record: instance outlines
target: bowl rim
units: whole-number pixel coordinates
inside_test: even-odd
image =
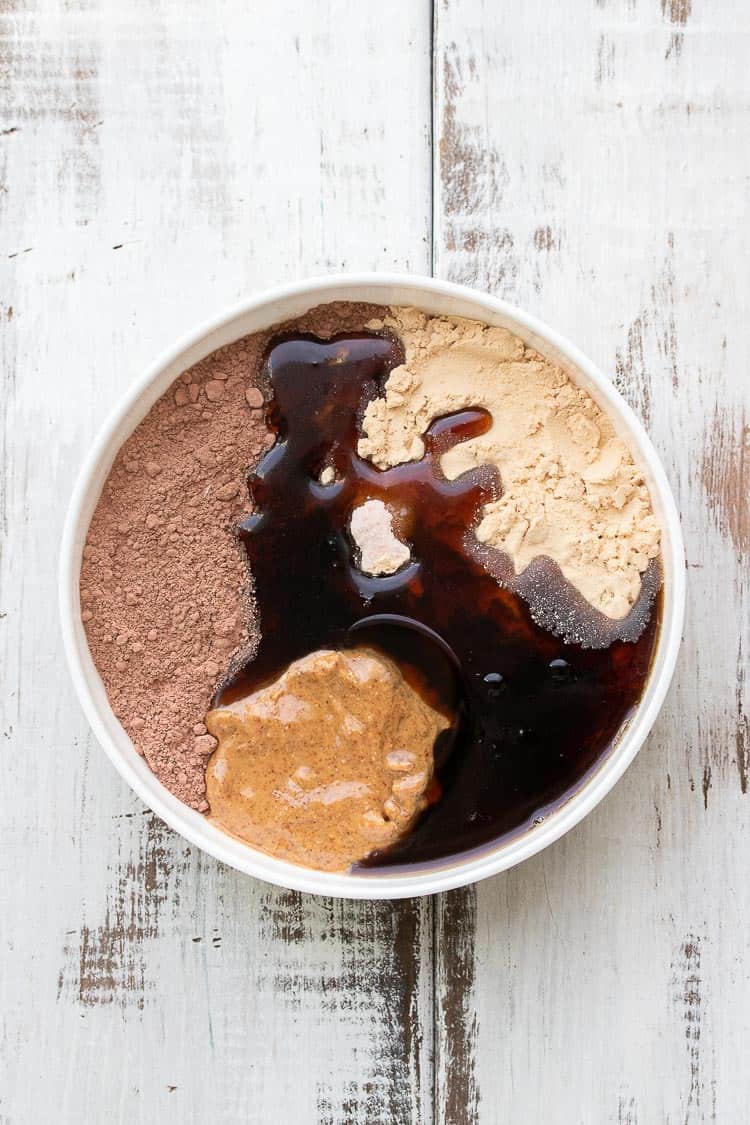
[[[606,376],[576,346],[538,318],[501,299],[463,285],[418,275],[374,272],[317,276],[269,288],[211,317],[166,349],[129,387],[106,418],[80,468],[66,516],[60,551],[59,578],[60,621],[66,658],[76,693],[93,732],[119,773],[148,807],[183,837],[217,859],[243,872],[286,889],[353,899],[392,899],[432,894],[469,884],[507,869],[536,854],[572,829],[604,798],[632,762],[657,717],[672,678],[680,646],[685,604],[684,548],[677,509],[663,466],[640,420]],[[664,593],[661,624],[649,676],[641,699],[613,745],[565,802],[554,809],[542,822],[503,841],[434,865],[392,872],[384,869],[346,874],[317,871],[274,858],[232,838],[172,796],[153,775],[114,716],[91,657],[80,617],[79,580],[83,543],[103,483],[120,446],[171,382],[196,359],[187,356],[198,348],[203,356],[249,330],[216,342],[236,321],[268,309],[267,327],[290,315],[272,313],[274,306],[295,301],[301,309],[335,300],[372,301],[383,304],[440,304],[449,316],[452,303],[474,306],[475,312],[452,314],[499,321],[566,367],[576,381],[581,382],[620,428],[645,471],[654,506],[661,520]]]

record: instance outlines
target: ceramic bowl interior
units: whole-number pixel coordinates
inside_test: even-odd
[[[376,274],[326,277],[270,290],[202,326],[163,355],[133,386],[106,422],[81,470],[68,513],[61,550],[60,579],[61,620],[67,658],[80,701],[97,738],[124,779],[147,805],[175,830],[213,856],[250,875],[287,888],[351,898],[395,898],[434,893],[470,883],[513,866],[553,842],[580,821],[614,785],[637,753],[656,717],[669,684],[679,648],[684,606],[684,556],[677,512],[663,468],[640,422],[607,378],[571,344],[536,319],[493,297],[434,279]],[[402,872],[374,869],[369,873],[336,874],[315,871],[273,858],[228,836],[170,794],[149,770],[113,713],[89,651],[81,620],[78,589],[82,550],[93,511],[117,451],[158,398],[183,371],[218,348],[246,335],[299,315],[316,304],[337,300],[416,306],[429,313],[459,315],[506,328],[565,369],[606,411],[642,467],[663,532],[662,551],[664,582],[661,626],[649,677],[639,705],[610,748],[579,788],[539,825],[481,850]]]

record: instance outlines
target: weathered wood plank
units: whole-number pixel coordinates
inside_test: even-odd
[[[258,886],[196,854],[139,807],[94,747],[67,685],[55,632],[54,545],[79,454],[107,408],[146,359],[208,312],[267,282],[339,266],[426,269],[429,255],[429,14],[425,0],[366,11],[331,2],[314,7],[223,0],[216,10],[172,1],[120,10],[104,1],[0,5],[0,211],[5,271],[0,327],[3,366],[0,621],[4,692],[1,729],[7,750],[0,880],[4,922],[1,1121],[107,1115],[119,1120],[430,1120],[432,1091],[431,906],[364,906],[313,901]],[[505,877],[443,899],[436,921],[435,1099],[438,1121],[675,1121],[740,1120],[749,1094],[740,1052],[747,1028],[746,929],[747,649],[747,330],[735,281],[747,259],[747,15],[742,6],[629,0],[488,6],[474,0],[436,4],[436,271],[491,288],[549,318],[608,368],[648,424],[672,474],[688,533],[692,610],[678,684],[648,748],[603,808],[558,846]]]
[[[434,1049],[434,1120],[450,1125],[466,1125],[480,1120],[479,1091],[477,1082],[476,1063],[477,1018],[475,989],[476,979],[476,888],[470,885],[436,897],[435,906],[434,936],[435,987],[433,999],[435,1014]]]
[[[750,1080],[739,1055],[750,1028],[750,983],[741,968],[748,958],[748,740],[746,682],[748,621],[748,381],[750,331],[742,302],[748,253],[750,82],[747,66],[750,14],[739,0],[721,5],[685,0],[510,1],[442,0],[437,7],[435,273],[489,288],[543,316],[578,342],[612,376],[649,427],[676,490],[688,546],[689,616],[677,681],[655,731],[629,774],[598,810],[565,840],[528,863],[477,888],[473,960],[462,972],[472,989],[459,1008],[476,1014],[476,1023],[457,1018],[451,963],[438,966],[439,1004],[435,1023],[441,1099],[436,1120],[471,1121],[473,1113],[450,1099],[453,1059],[483,1122],[620,1123],[734,1122],[746,1119]],[[462,940],[450,898],[438,913],[439,950]]]
[[[3,479],[0,651],[4,761],[0,902],[2,906],[0,1121],[323,1122],[429,1120],[431,1105],[431,907],[427,904],[341,904],[277,892],[222,868],[185,845],[139,805],[95,746],[69,687],[56,627],[55,550],[74,473],[98,423],[137,372],[174,338],[223,306],[267,284],[333,268],[427,270],[430,256],[430,10],[428,0],[387,0],[376,9],[335,0],[307,6],[280,0],[116,4],[105,0],[7,0],[0,4],[0,259],[5,276],[1,300]]]

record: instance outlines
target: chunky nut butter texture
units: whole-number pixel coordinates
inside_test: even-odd
[[[373,650],[361,648],[341,651],[320,650],[294,662],[275,683],[206,716],[207,729],[219,742],[205,776],[212,820],[229,833],[279,858],[324,870],[344,870],[376,849],[389,846],[406,833],[425,804],[425,792],[433,775],[433,747],[438,734],[449,725],[445,718],[426,704],[406,682],[394,662]]]

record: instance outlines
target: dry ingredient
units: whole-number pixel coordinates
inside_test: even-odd
[[[479,540],[508,554],[518,575],[537,556],[550,557],[593,607],[612,619],[625,618],[639,597],[643,572],[659,552],[660,533],[643,476],[610,421],[586,391],[572,382],[560,368],[526,346],[509,331],[466,319],[430,316],[411,308],[391,308],[387,316],[372,319],[367,327],[395,332],[405,347],[405,363],[390,373],[384,397],[371,400],[365,411],[359,453],[385,469],[423,456],[423,435],[434,418],[470,407],[483,407],[493,416],[487,433],[458,445],[444,455],[440,464],[448,480],[477,465],[490,464],[500,470],[502,496],[485,506],[476,534]]]
[[[235,538],[235,525],[249,509],[245,476],[274,441],[264,421],[263,390],[254,385],[263,351],[272,336],[287,326],[277,326],[218,350],[179,377],[153,407],[119,451],[104,486],[89,529],[83,555],[80,585],[81,611],[92,656],[102,678],[112,710],[155,774],[174,795],[199,811],[206,811],[205,765],[216,744],[202,723],[215,689],[234,661],[252,655],[259,629],[247,567]],[[295,328],[325,336],[359,327],[370,317],[385,312],[379,306],[344,303],[317,307],[294,322]]]
[[[373,499],[364,502],[353,511],[350,523],[351,535],[359,551],[359,567],[364,573],[375,576],[393,574],[410,559],[410,548],[398,539],[393,531],[393,518],[388,508],[382,500]]]

